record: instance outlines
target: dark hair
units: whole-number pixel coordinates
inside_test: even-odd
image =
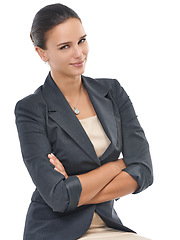
[[[70,8],[62,4],[54,4],[46,6],[38,11],[35,16],[32,25],[30,35],[32,41],[34,45],[34,46],[38,46],[43,49],[46,49],[47,32],[56,26],[62,23],[71,18],[76,18],[80,20],[81,21],[79,17],[76,12],[75,12]]]

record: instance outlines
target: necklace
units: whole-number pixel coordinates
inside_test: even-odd
[[[71,104],[70,103],[70,102],[68,103],[75,109],[73,110],[76,115],[78,115],[80,112],[78,108],[77,107],[78,104],[83,90],[83,84],[81,87],[81,91],[79,97],[75,106],[74,106]]]

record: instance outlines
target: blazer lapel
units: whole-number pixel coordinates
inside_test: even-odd
[[[114,117],[112,104],[111,100],[105,97],[108,93],[109,89],[103,86],[97,82],[97,80],[82,76],[82,80],[85,87],[98,117],[105,131],[111,142],[110,146],[108,148],[103,155],[99,159],[97,156],[93,146],[84,129],[64,96],[51,77],[50,72],[44,84],[42,89],[44,97],[48,107],[49,116],[80,146],[89,156],[99,164],[113,149],[113,145],[115,147],[117,140],[117,132],[116,123]]]
[[[94,108],[98,117],[99,121],[100,121],[103,128],[111,143],[104,153],[100,158],[101,161],[105,159],[115,148],[117,143],[117,128],[114,114],[113,107],[110,94],[109,93],[110,89],[106,87],[101,84],[95,79],[94,79],[87,77],[82,76],[82,79]]]

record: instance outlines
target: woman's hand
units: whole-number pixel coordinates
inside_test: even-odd
[[[64,175],[67,180],[68,176],[64,168],[64,167],[61,162],[57,159],[53,153],[50,154],[48,154],[48,159],[49,157],[50,161],[54,166],[54,170],[55,170]]]

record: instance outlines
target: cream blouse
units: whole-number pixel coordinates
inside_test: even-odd
[[[138,235],[133,233],[125,232],[111,228],[109,228],[106,224],[96,212],[94,212],[93,218],[90,226],[87,232],[80,238],[78,239],[87,240],[91,239],[98,240],[106,240],[104,239],[110,240],[120,239],[145,240],[149,240]],[[105,132],[97,116],[92,116],[94,117],[91,117],[79,120],[87,134],[93,145],[97,155],[99,157],[103,154],[109,145],[110,141]]]
[[[96,153],[98,157],[98,158],[103,154],[110,144],[111,143],[109,139],[104,131],[104,130],[97,116],[92,116],[94,117],[91,117],[79,120],[81,124],[86,132],[94,147]]]
[[[91,117],[79,120],[87,134],[93,145],[98,158],[103,154],[108,147],[111,142],[104,131],[104,130],[97,116],[92,116],[94,117]],[[93,219],[91,224],[90,229],[94,228],[98,228],[106,225],[103,220],[99,217],[97,213],[95,212],[93,216]]]

